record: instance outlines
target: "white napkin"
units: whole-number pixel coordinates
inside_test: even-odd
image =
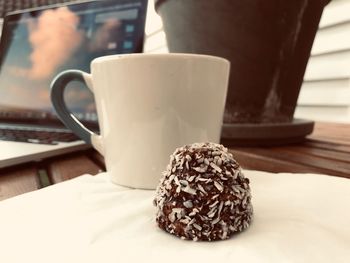
[[[245,171],[245,175],[251,180],[254,211],[254,220],[250,228],[226,241],[208,242],[185,241],[168,234],[157,227],[154,219],[155,209],[152,205],[154,191],[129,189],[111,184],[106,173],[95,176],[86,175],[33,192],[0,202],[0,262],[6,263],[17,262],[58,262],[63,263],[72,262],[76,263],[99,262],[161,262],[165,263],[176,262],[306,262],[350,262],[350,180],[329,176],[310,174],[274,174],[252,171]]]

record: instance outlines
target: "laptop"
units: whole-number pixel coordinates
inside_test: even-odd
[[[101,0],[66,3],[14,12],[5,16],[0,45],[0,168],[26,162],[35,161],[58,155],[90,148],[67,129],[63,125],[54,112],[49,97],[50,92],[49,87],[51,81],[57,73],[67,69],[80,69],[89,73],[90,61],[99,56],[116,54],[142,52],[143,46],[147,0]],[[93,95],[79,82],[73,82],[66,90],[65,97],[68,107],[81,122],[91,129],[98,132],[98,124]]]

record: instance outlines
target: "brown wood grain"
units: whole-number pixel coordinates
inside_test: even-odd
[[[37,175],[37,171],[35,167],[31,165],[27,167],[22,166],[16,169],[17,170],[12,169],[0,170],[0,201],[8,198],[28,192],[36,190],[39,188],[39,184]]]
[[[257,154],[252,151],[229,150],[233,153],[234,157],[240,164],[244,169],[257,170],[276,173],[288,172],[297,173],[317,173],[322,174],[324,170],[292,162],[278,159],[279,158],[272,158],[265,156],[260,155],[262,154]]]
[[[291,146],[285,149],[295,153],[300,153],[298,154],[304,155],[305,154],[311,157],[318,157],[323,158],[329,160],[333,160],[337,162],[340,162],[349,163],[350,153],[350,152],[343,151],[339,151],[335,149],[330,149],[319,147],[310,147],[306,145],[297,145],[295,146]]]
[[[344,145],[346,144],[332,142],[328,141],[323,141],[319,139],[308,139],[302,144],[304,145],[310,147],[308,148],[322,149],[338,152],[350,153],[350,146]]]
[[[49,162],[47,166],[48,172],[50,178],[52,183],[57,183],[74,178],[83,174],[90,174],[94,175],[104,170],[89,158],[86,153],[79,153],[75,155],[66,156],[60,159],[55,159]]]
[[[96,151],[90,151],[87,155],[90,159],[100,167],[104,171],[106,171],[105,163],[105,159],[104,158],[101,154]]]
[[[321,123],[316,123],[314,131],[303,143],[289,145],[277,147],[235,147],[230,149],[231,151],[244,168],[253,169],[271,172],[314,173],[320,173],[350,178],[350,124],[330,123]]]
[[[324,141],[333,142],[343,144],[350,146],[350,124],[338,123],[333,123],[317,122],[316,124],[315,122],[315,127],[313,132],[309,137],[309,138]]]

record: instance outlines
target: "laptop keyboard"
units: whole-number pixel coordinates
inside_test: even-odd
[[[56,144],[59,142],[70,142],[75,141],[80,139],[76,135],[71,132],[67,130],[56,130],[52,131],[44,130],[36,129],[38,130],[32,130],[17,128],[13,129],[8,129],[0,130],[0,140],[13,141],[21,142],[25,142],[41,144]]]
[[[73,2],[72,0],[10,0],[0,0],[0,18],[2,18],[9,12],[25,9],[38,7],[60,3]]]

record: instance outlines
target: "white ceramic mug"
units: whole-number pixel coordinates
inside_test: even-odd
[[[229,62],[225,59],[212,56],[188,54],[129,54],[100,57],[91,62],[91,74],[75,70],[65,71],[56,76],[51,85],[51,99],[57,113],[63,122],[80,137],[95,148],[105,157],[106,167],[111,177],[112,182],[121,185],[135,188],[154,189],[157,185],[162,172],[169,161],[169,156],[176,148],[189,143],[210,141],[219,143],[228,82],[229,70]],[[83,81],[94,94],[101,135],[97,135],[86,128],[68,111],[64,101],[63,94],[66,85],[73,80]]]

